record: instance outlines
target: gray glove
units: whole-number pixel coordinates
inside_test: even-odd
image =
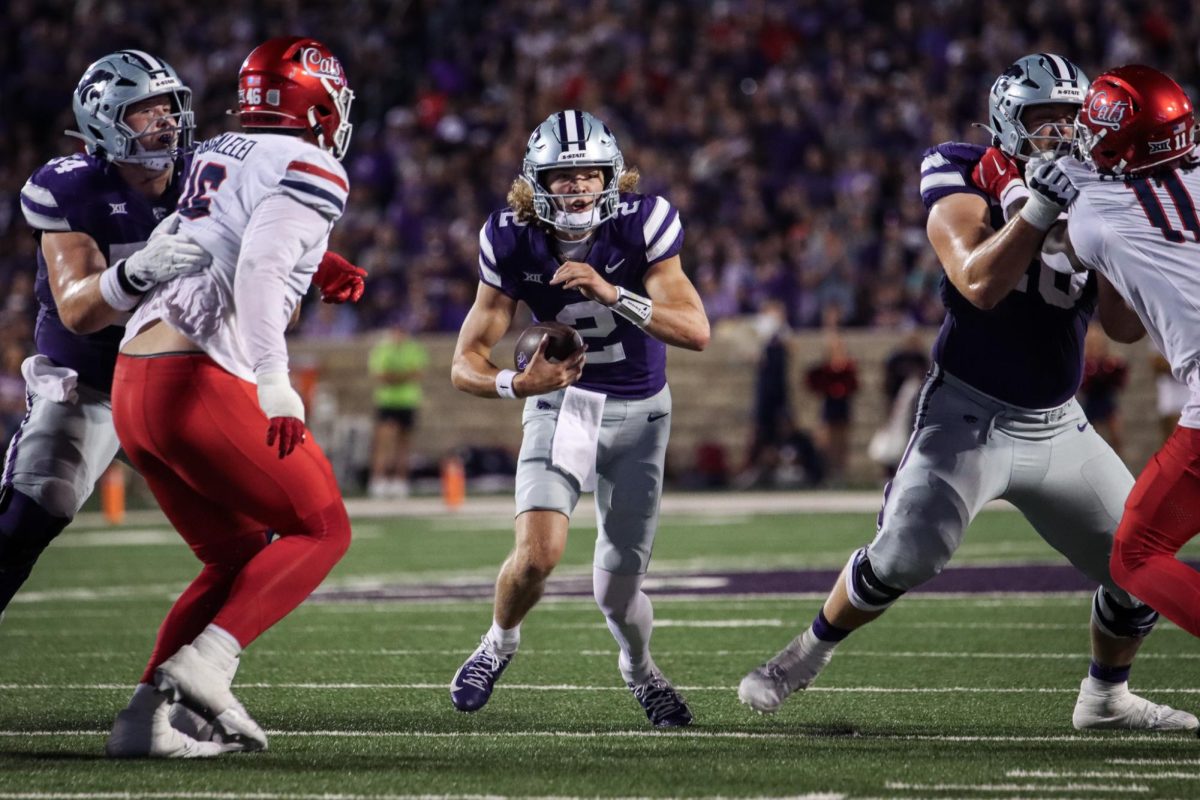
[[[1020,216],[1039,230],[1047,231],[1068,207],[1078,194],[1078,190],[1051,154],[1032,157],[1026,165],[1025,182],[1031,196],[1020,212]]]

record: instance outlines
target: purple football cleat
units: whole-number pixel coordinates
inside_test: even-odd
[[[463,664],[454,676],[450,688],[451,700],[457,709],[464,712],[474,712],[486,705],[493,691],[496,682],[512,659],[513,654],[505,655],[498,653],[485,634],[479,646]]]
[[[655,670],[648,680],[640,684],[626,683],[634,696],[642,706],[650,722],[656,727],[682,727],[692,724],[693,716],[683,697],[679,694],[661,672]]]

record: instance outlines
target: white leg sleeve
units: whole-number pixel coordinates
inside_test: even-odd
[[[649,677],[655,667],[649,651],[649,647],[653,624],[653,611],[650,599],[640,589],[644,575],[632,575],[616,574],[594,567],[593,572],[594,596],[621,651],[619,659],[619,668],[626,682],[642,683]]]

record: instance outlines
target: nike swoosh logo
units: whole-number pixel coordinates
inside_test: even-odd
[[[613,264],[605,266],[605,273],[610,274],[616,270],[627,259],[623,258],[621,260]]]
[[[649,422],[653,422],[668,416],[670,412],[665,412],[660,414],[654,414],[652,413],[648,414],[647,421]]]
[[[998,174],[1002,174],[1004,171],[1003,167],[993,154],[992,159]]]
[[[1087,428],[1088,424],[1086,421],[1085,423],[1077,425],[1077,430],[1081,432],[1085,430]]]

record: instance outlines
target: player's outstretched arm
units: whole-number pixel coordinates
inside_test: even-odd
[[[498,368],[490,359],[491,350],[508,329],[516,308],[516,301],[490,285],[480,282],[476,298],[461,328],[451,368],[451,380],[456,389],[473,395],[486,398],[507,397],[524,397],[541,394],[571,385],[581,376],[585,358],[583,350],[561,362],[550,362],[544,356],[546,341],[542,341],[524,372],[517,374]],[[502,378],[508,393],[498,384],[497,377]]]
[[[927,223],[927,235],[951,283],[972,304],[985,310],[992,308],[1015,288],[1033,260],[1039,253],[1046,233],[1019,214],[997,232],[990,225],[990,210],[987,201],[976,195],[958,192],[938,200],[931,209]]]
[[[90,334],[110,325],[123,323],[127,317],[125,313],[114,308],[106,302],[101,292],[100,279],[108,264],[96,241],[88,234],[77,232],[45,232],[41,238],[41,246],[47,265],[50,286],[60,318],[67,329],[76,334]]]

